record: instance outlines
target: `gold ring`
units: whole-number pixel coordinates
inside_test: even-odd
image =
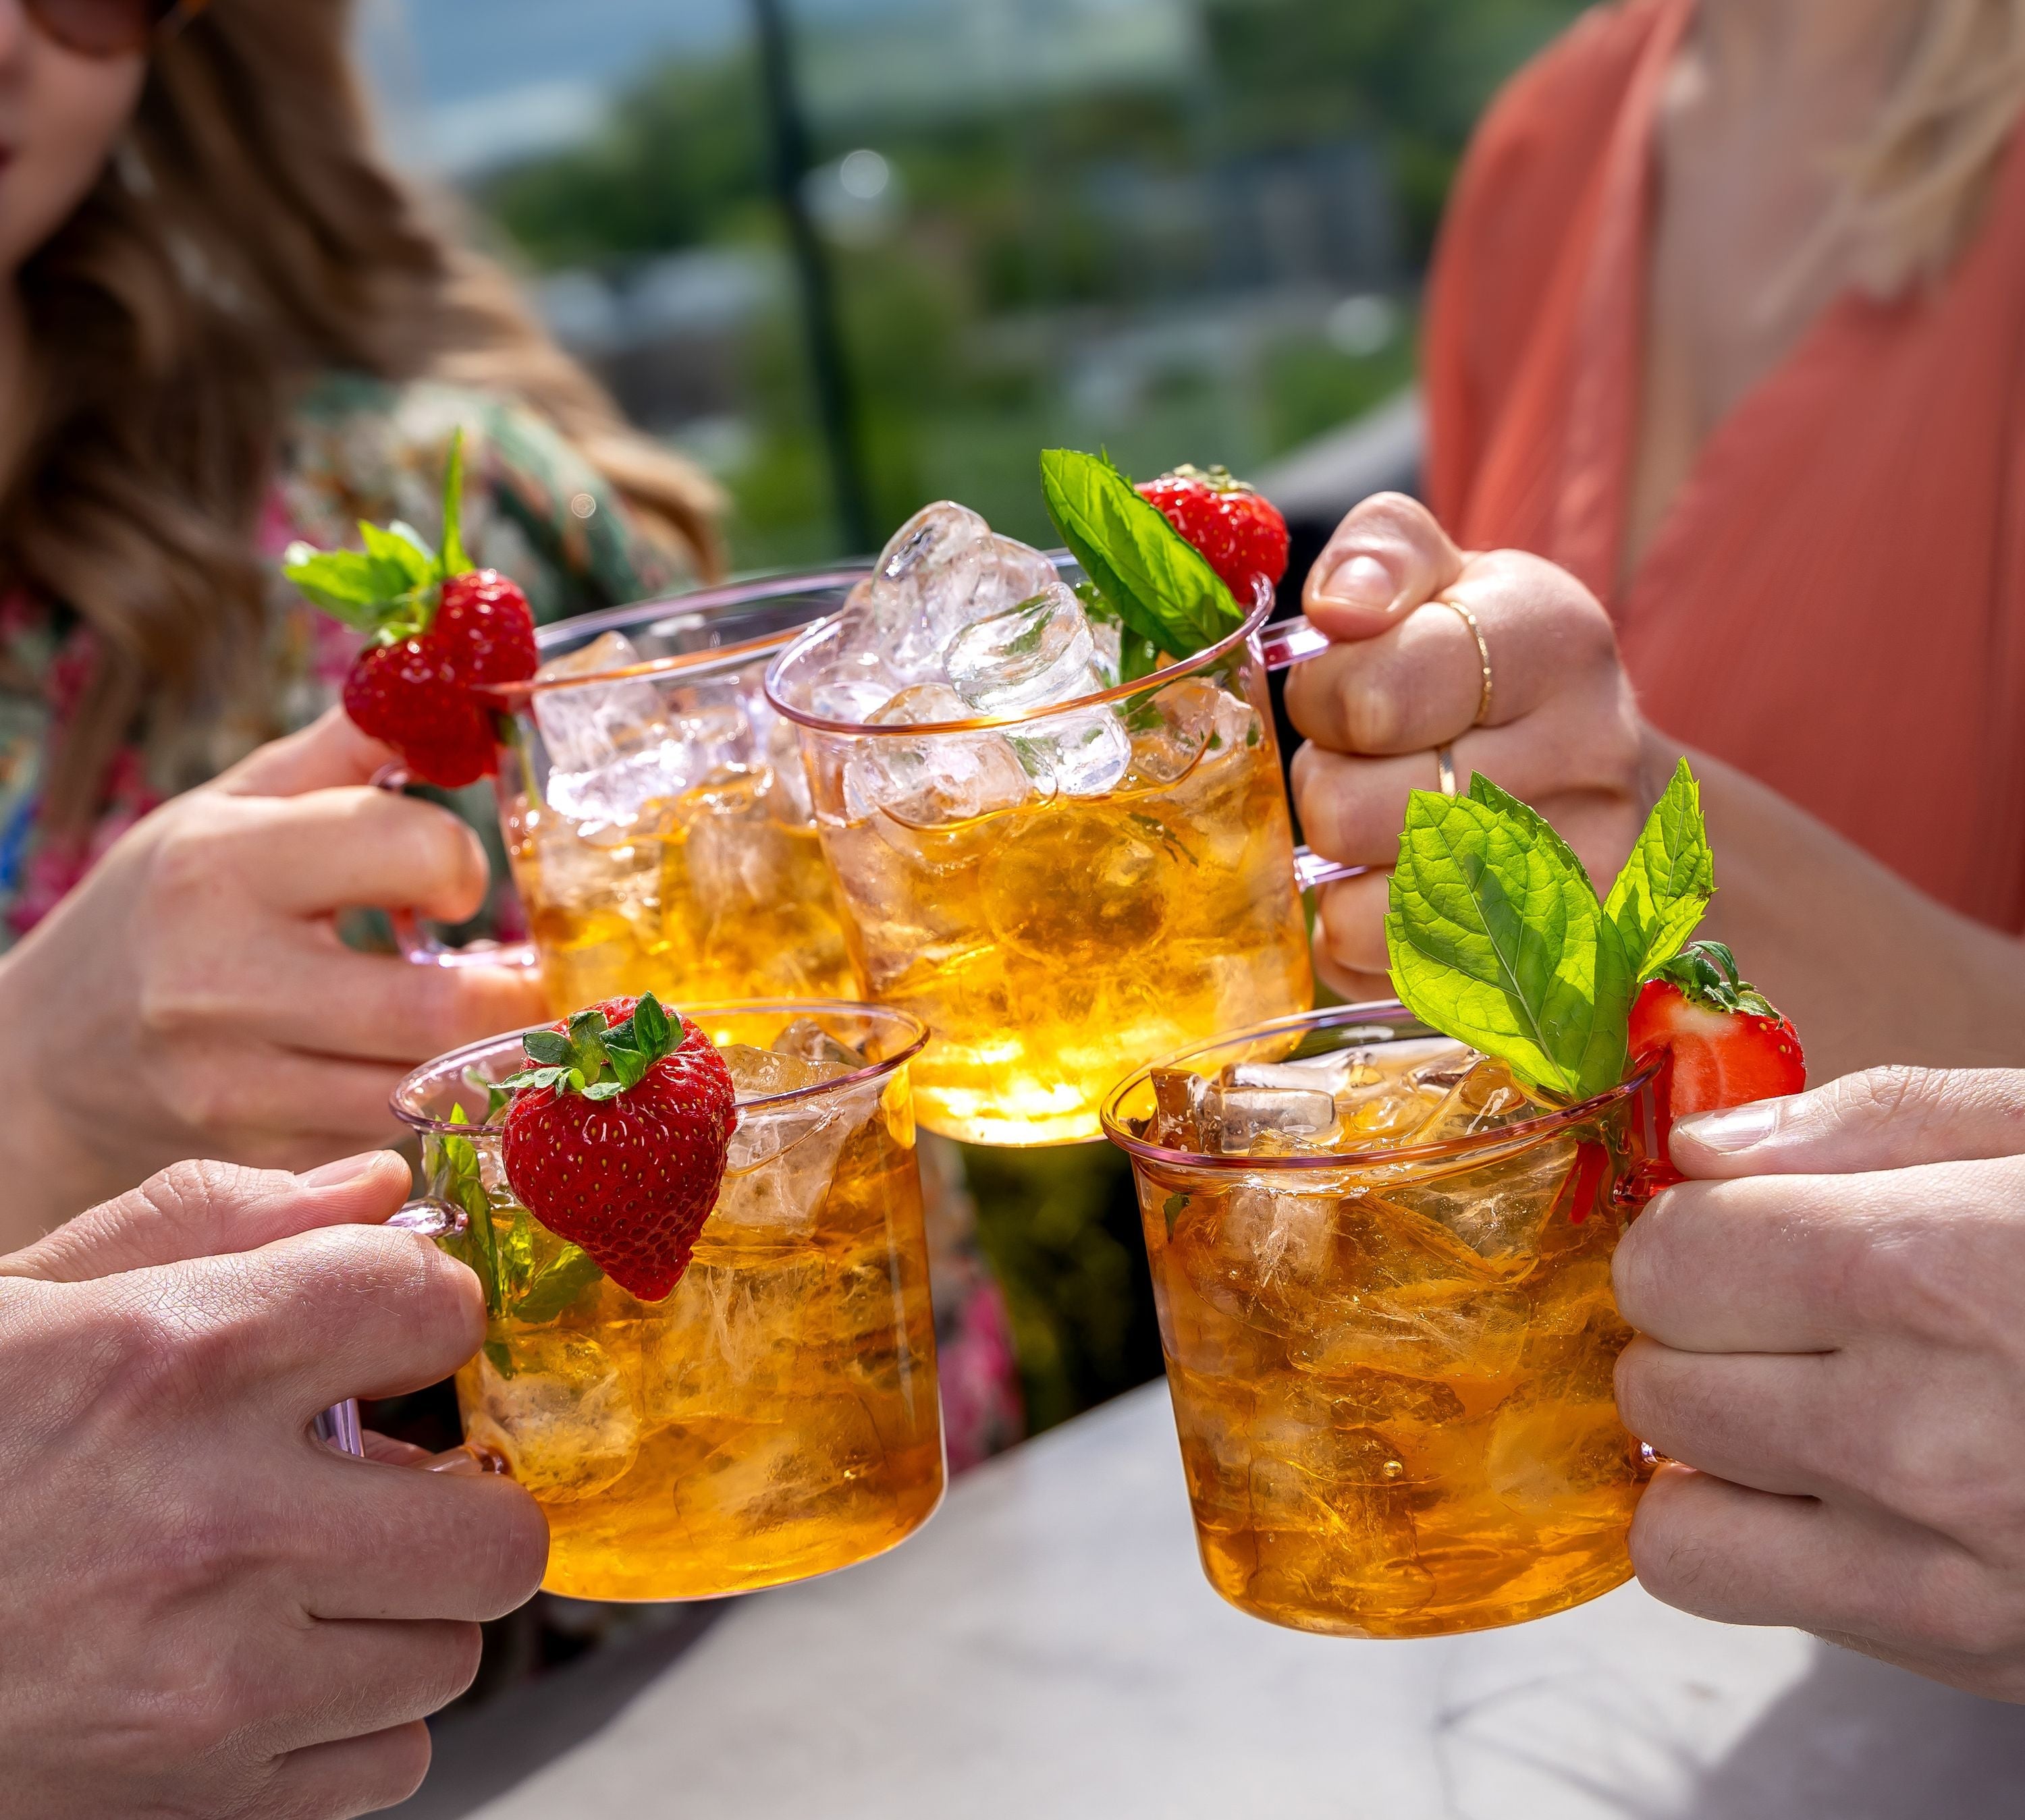
[[[1494,673],[1488,644],[1478,618],[1469,607],[1458,600],[1441,597],[1437,604],[1449,607],[1460,617],[1475,641],[1480,663],[1481,684],[1479,701],[1472,726],[1482,727],[1489,722],[1494,698]]]
[[[1455,798],[1459,794],[1453,746],[1443,745],[1435,748],[1434,754],[1438,769],[1438,780],[1440,793],[1446,798]]]

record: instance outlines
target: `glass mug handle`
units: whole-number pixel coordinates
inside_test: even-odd
[[[493,967],[533,970],[538,966],[538,952],[531,942],[509,945],[482,941],[460,949],[443,942],[409,907],[386,911],[399,953],[410,964],[443,968]],[[396,794],[403,793],[413,780],[405,768],[395,763],[383,769],[372,780],[374,787]]]
[[[1303,616],[1279,622],[1264,627],[1261,636],[1262,659],[1269,673],[1279,673],[1329,648],[1330,640]],[[1294,871],[1298,889],[1304,893],[1329,883],[1362,877],[1372,869],[1367,867],[1346,865],[1330,861],[1304,845],[1295,850]]]
[[[462,1209],[439,1198],[423,1198],[410,1201],[385,1223],[388,1227],[414,1232],[434,1241],[455,1236],[465,1231],[469,1220]],[[355,1398],[319,1413],[311,1425],[314,1438],[351,1458],[365,1458],[359,1407]],[[437,1457],[424,1470],[466,1474],[487,1470],[485,1462],[464,1448],[457,1448]]]

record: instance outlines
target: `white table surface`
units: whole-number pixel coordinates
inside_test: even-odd
[[[2025,1814],[2025,1711],[1968,1698],[1786,1631],[1727,1629],[1678,1614],[1629,1587],[1582,1609],[1512,1630],[1425,1642],[1365,1643],[1308,1637],[1247,1618],[1217,1598],[1200,1572],[1165,1389],[1155,1385],[1046,1436],[961,1481],[929,1528],[894,1554],[826,1580],[708,1609],[679,1628],[535,1683],[439,1730],[439,1770],[404,1813],[413,1820],[571,1820],[580,1815],[792,1820],[1989,1820]]]

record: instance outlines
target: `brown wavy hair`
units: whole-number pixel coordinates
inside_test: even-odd
[[[348,42],[351,0],[219,0],[156,53],[130,134],[82,207],[22,270],[32,369],[14,481],[0,507],[0,571],[72,607],[96,633],[104,656],[57,761],[46,810],[53,828],[81,829],[106,760],[145,703],[183,699],[218,681],[228,652],[253,644],[265,585],[253,535],[292,402],[317,374],[343,369],[396,381],[429,378],[509,394],[542,413],[619,491],[648,527],[710,576],[721,571],[717,490],[697,470],[627,428],[607,394],[538,327],[501,267],[458,242],[434,207],[396,178],[377,154]]]

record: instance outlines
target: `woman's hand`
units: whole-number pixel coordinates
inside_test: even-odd
[[[169,803],[127,832],[64,902],[0,963],[0,1029],[17,1060],[4,1144],[12,1197],[0,1223],[0,1246],[22,1242],[85,1205],[119,1192],[177,1158],[202,1154],[263,1167],[303,1168],[388,1138],[389,1093],[406,1069],[450,1048],[538,1019],[544,1010],[536,982],[513,969],[436,970],[346,949],[335,933],[334,913],[359,906],[402,908],[451,922],[472,916],[483,901],[487,865],[472,831],[443,809],[370,787],[369,780],[390,756],[335,711],[303,732],[264,748],[212,783]]]
[[[1382,923],[1409,792],[1438,787],[1437,747],[1451,747],[1458,788],[1479,771],[1547,816],[1605,886],[1628,853],[1672,764],[1641,725],[1608,617],[1593,596],[1567,573],[1533,556],[1508,552],[1465,558],[1423,508],[1398,494],[1369,499],[1345,520],[1310,575],[1303,604],[1310,620],[1337,644],[1292,672],[1286,695],[1292,718],[1310,741],[1293,759],[1294,796],[1308,842],[1329,859],[1384,870],[1323,890],[1316,929],[1317,966],[1330,985],[1351,998],[1391,996]],[[1464,616],[1437,602],[1458,601],[1473,615],[1489,653],[1494,686],[1483,725],[1483,657]]]
[[[1680,1607],[1724,1622],[1799,1626],[1935,1679],[1990,1697],[2025,1701],[2025,1073],[1886,1070],[1849,1077],[1802,1097],[1685,1121],[1674,1128],[1672,1158],[1693,1180],[1659,1197],[1627,1233],[1615,1259],[1615,1292],[1624,1317],[1641,1331],[1618,1366],[1618,1403],[1630,1429],[1681,1465],[1663,1469],[1646,1494],[1630,1533],[1632,1557],[1647,1590]]]

